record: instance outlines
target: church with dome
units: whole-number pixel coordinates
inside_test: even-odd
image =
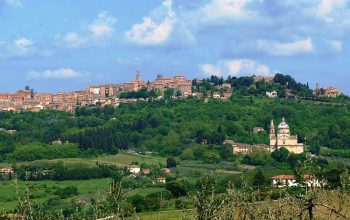
[[[271,122],[270,129],[270,145],[271,151],[282,148],[283,147],[289,150],[289,152],[296,153],[294,154],[299,154],[304,152],[304,146],[302,143],[298,143],[298,139],[297,135],[291,135],[289,125],[286,123],[285,118],[282,118],[282,122],[278,125],[277,134],[275,128],[273,119]]]

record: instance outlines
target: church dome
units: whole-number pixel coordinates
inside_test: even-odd
[[[283,118],[281,123],[278,125],[278,129],[289,129],[289,125],[285,122],[285,118]]]

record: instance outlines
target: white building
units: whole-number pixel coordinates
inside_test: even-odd
[[[297,181],[296,177],[293,175],[280,175],[272,177],[271,176],[272,182],[272,186],[276,188],[291,187],[299,187],[310,188],[314,187],[319,188],[326,184],[325,183],[317,179],[317,178],[310,174],[304,174],[303,177],[301,181]]]
[[[275,90],[270,92],[266,91],[266,96],[270,98],[276,98],[278,96],[277,91],[275,91]]]
[[[129,172],[133,175],[137,175],[140,174],[141,170],[141,168],[137,165],[132,165],[128,168]]]
[[[215,92],[213,94],[213,98],[216,99],[220,99],[221,97],[221,95],[219,93]]]
[[[297,154],[303,153],[304,151],[304,146],[302,143],[298,143],[298,136],[296,135],[291,135],[289,125],[286,123],[285,118],[282,118],[282,122],[278,125],[277,133],[276,133],[274,124],[273,120],[271,121],[270,130],[270,146],[272,150],[279,149],[283,147],[287,149],[290,152]]]

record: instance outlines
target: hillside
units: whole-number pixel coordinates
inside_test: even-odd
[[[208,104],[200,100],[191,99],[183,100],[167,100],[148,102],[140,102],[122,105],[118,108],[108,107],[94,107],[78,109],[75,115],[54,111],[43,111],[38,113],[26,112],[19,113],[5,112],[0,112],[0,127],[10,130],[17,130],[16,134],[1,133],[1,160],[22,160],[45,159],[45,155],[29,155],[34,158],[22,158],[26,151],[30,152],[30,146],[37,148],[37,152],[44,151],[51,142],[59,139],[73,143],[71,148],[58,157],[71,157],[81,150],[88,154],[95,154],[99,152],[112,152],[118,149],[135,149],[142,152],[149,151],[156,152],[164,156],[179,156],[187,148],[197,143],[209,142],[207,146],[219,146],[227,138],[242,143],[268,143],[268,132],[252,133],[254,127],[261,127],[268,131],[268,127],[271,120],[280,121],[284,116],[290,125],[293,134],[298,134],[299,141],[304,142],[308,145],[317,145],[334,149],[348,149],[350,142],[350,119],[349,104],[337,104],[281,99],[272,99],[256,96],[247,97],[239,96],[234,96],[230,101],[210,100]],[[52,153],[49,159],[55,157]],[[52,148],[55,146],[51,146],[52,151],[58,153]],[[78,149],[74,150],[76,143]],[[24,148],[20,146],[28,146]]]

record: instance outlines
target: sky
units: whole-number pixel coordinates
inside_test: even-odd
[[[142,79],[153,81],[158,73],[168,77],[181,73],[190,79],[207,77],[211,75],[223,76],[264,75],[272,75],[278,72],[291,75],[298,81],[307,82],[313,88],[317,82],[324,86],[332,86],[340,88],[345,94],[350,94],[348,70],[350,66],[350,0],[127,0],[0,0],[0,92],[14,92],[27,85],[40,92],[70,91],[83,89],[90,85],[109,83],[119,83],[134,79],[136,71],[140,70]]]

